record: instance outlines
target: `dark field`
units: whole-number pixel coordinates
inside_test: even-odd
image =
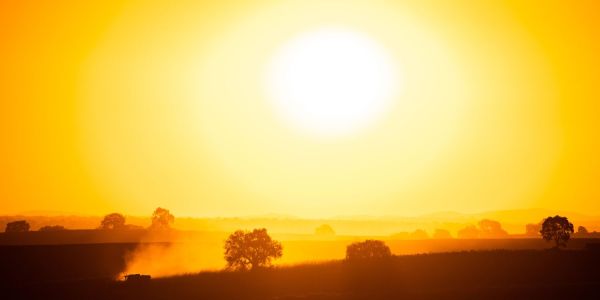
[[[351,264],[340,261],[238,273],[226,272],[211,272],[166,278],[153,279],[148,282],[128,283],[111,280],[124,268],[123,254],[134,248],[136,244],[91,244],[84,245],[0,247],[2,278],[3,299],[400,299],[600,299],[600,252],[589,250],[496,250],[397,256],[385,261],[377,261],[361,264]]]
[[[130,243],[128,244],[97,244],[63,245],[15,246],[0,246],[0,287],[17,287],[21,286],[30,287],[45,282],[51,283],[84,279],[112,279],[125,268],[125,254],[136,248],[137,244]]]

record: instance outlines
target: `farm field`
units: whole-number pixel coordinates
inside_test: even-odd
[[[287,299],[466,299],[591,299],[600,296],[600,273],[596,272],[600,261],[600,252],[584,250],[496,250],[397,256],[385,260],[356,263],[334,261],[244,272],[208,272],[155,279],[141,282],[120,282],[104,278],[86,278],[58,281],[51,281],[13,288],[9,290],[16,298],[41,299],[48,295],[61,299]]]

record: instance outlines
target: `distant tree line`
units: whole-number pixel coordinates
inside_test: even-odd
[[[508,237],[508,233],[504,230],[499,222],[494,220],[487,219],[483,219],[477,223],[477,226],[473,225],[470,225],[462,229],[457,232],[457,237],[465,239],[486,238],[504,238]]]
[[[143,229],[143,227],[138,225],[126,224],[126,220],[125,216],[119,213],[112,213],[105,216],[102,220],[98,229],[103,230],[128,230]],[[167,230],[171,229],[171,225],[174,223],[175,219],[169,210],[159,207],[152,213],[151,219],[151,225],[147,228],[150,230]]]
[[[18,220],[20,221],[15,221],[7,223],[5,230],[5,232],[28,232],[30,228],[30,226],[28,222],[24,220]]]
[[[476,224],[478,225],[469,225],[457,231],[457,238],[464,239],[491,238],[507,238],[508,234],[502,227],[498,221],[487,219],[483,219]],[[397,233],[391,236],[392,239],[407,239],[418,240],[430,238],[429,234],[423,229],[418,229],[412,232],[403,232]],[[450,239],[454,237],[452,235],[448,230],[444,229],[436,228],[431,236],[434,239]]]
[[[280,242],[273,240],[268,234],[265,228],[249,231],[239,230],[231,234],[225,243],[225,250],[224,257],[227,263],[227,268],[231,270],[253,270],[270,266],[273,259],[279,259],[283,254],[283,248]],[[364,241],[351,243],[346,249],[346,261],[350,263],[375,260],[383,260],[392,257],[391,249],[383,241],[368,239]],[[541,224],[539,232],[543,239],[554,243],[556,248],[565,247],[574,231],[573,226],[566,217],[556,215],[545,218]],[[479,221],[477,226],[469,226],[458,232],[460,237],[486,238],[503,237],[509,236],[507,232],[503,230],[499,222],[487,219]],[[333,235],[333,229],[328,225],[321,225],[314,231],[318,235]],[[437,229],[435,235],[445,238],[449,236],[449,232]],[[418,230],[413,234],[417,236],[423,236],[424,231]],[[586,230],[581,228],[580,231]]]
[[[101,221],[97,229],[102,230],[136,230],[144,229],[143,227],[131,224],[126,224],[126,220],[125,216],[119,213],[111,213],[104,216]],[[153,213],[151,217],[151,224],[148,228],[149,230],[160,231],[170,230],[175,220],[174,216],[167,209],[159,207]],[[5,232],[11,233],[18,232],[27,232],[31,231],[31,226],[27,220],[18,220],[6,223]],[[39,228],[39,231],[46,232],[61,231],[68,229],[61,225],[46,225]]]
[[[579,238],[600,238],[600,232],[594,231],[591,232],[587,230],[587,228],[583,226],[578,226],[577,231],[573,233],[573,236]],[[526,227],[526,231],[525,235],[527,236],[534,237],[538,236],[538,238],[541,234],[542,227],[543,223],[546,219],[545,219],[540,222],[535,224],[527,224]]]
[[[251,231],[238,230],[229,235],[224,245],[224,256],[228,270],[243,271],[253,270],[270,267],[273,260],[283,257],[283,247],[281,242],[272,239],[265,228],[259,228]],[[543,239],[554,243],[554,248],[566,247],[569,240],[574,233],[574,225],[565,217],[556,215],[547,217],[538,224],[527,224],[526,229],[528,233],[538,232]],[[393,256],[390,248],[381,240],[368,239],[364,241],[351,243],[346,248],[346,261],[350,263],[375,260],[384,260]],[[458,238],[490,238],[507,237],[508,233],[504,230],[499,222],[487,219],[483,219],[475,225],[470,225],[458,231]],[[170,230],[175,219],[169,210],[159,207],[153,212],[148,230],[159,231]],[[118,230],[142,228],[143,227],[126,224],[126,219],[122,214],[112,213],[105,216],[100,223],[99,230]],[[30,225],[25,219],[7,223],[5,231],[10,233],[30,231]],[[320,236],[330,237],[336,235],[332,227],[327,224],[323,224],[315,229],[315,235]],[[417,239],[425,239],[430,236],[423,230],[419,229],[407,235]],[[433,238],[453,238],[447,230],[438,229],[433,233]],[[57,231],[66,230],[62,225],[43,226],[39,231]],[[577,234],[581,235],[590,234],[585,227],[579,225]]]
[[[471,224],[456,231],[456,238],[463,239],[502,239],[521,236],[528,237],[542,237],[542,229],[544,221],[553,217],[543,218],[539,223],[534,223],[526,224],[524,235],[510,235],[507,231],[503,229],[501,223],[495,220],[485,219],[479,221],[475,225]],[[436,239],[450,239],[454,237],[448,230],[436,228],[431,236],[426,231],[419,229],[412,232],[402,232],[396,233],[390,236],[391,239],[406,240],[404,239],[416,240],[427,239],[431,238]],[[600,232],[595,231],[591,232],[587,230],[585,226],[578,226],[577,231],[570,234],[576,238],[600,238]]]

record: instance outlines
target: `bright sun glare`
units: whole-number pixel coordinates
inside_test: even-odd
[[[326,28],[300,35],[283,45],[273,57],[267,69],[267,88],[269,96],[280,116],[293,127],[307,133],[322,136],[337,136],[350,134],[368,126],[378,119],[388,108],[392,99],[399,91],[399,79],[393,60],[384,47],[361,33],[335,28]]]

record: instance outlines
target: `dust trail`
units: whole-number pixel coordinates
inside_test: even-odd
[[[224,265],[223,254],[223,245],[221,239],[190,239],[172,235],[167,238],[161,237],[157,237],[154,233],[149,233],[148,237],[133,251],[126,255],[126,269],[120,274],[118,279],[122,279],[124,275],[131,274],[150,274],[153,278],[195,273],[202,271],[223,269]]]

